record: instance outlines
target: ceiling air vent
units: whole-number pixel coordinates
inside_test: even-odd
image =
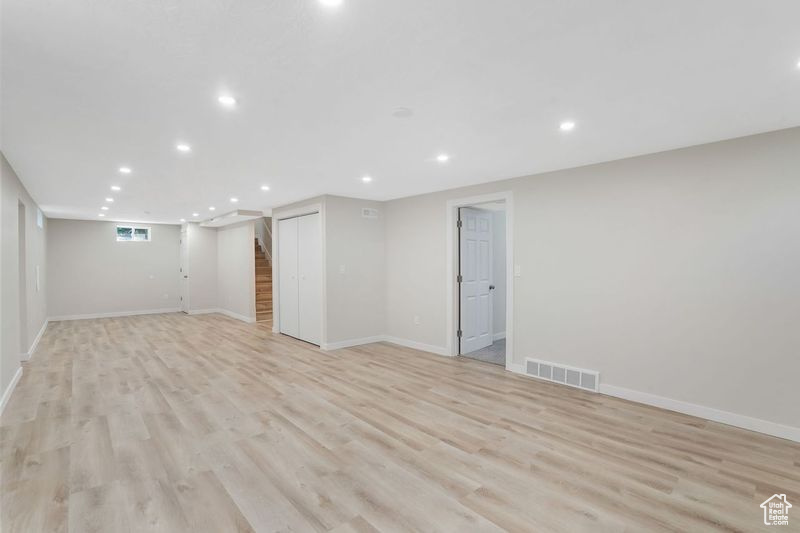
[[[533,377],[582,389],[597,392],[599,385],[599,372],[597,371],[576,368],[550,362],[530,358],[526,360],[526,374]]]

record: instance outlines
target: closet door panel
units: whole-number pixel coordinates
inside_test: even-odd
[[[322,242],[319,213],[298,217],[298,261],[299,283],[299,338],[308,342],[319,345],[321,341],[322,285]]]
[[[299,337],[299,286],[298,263],[298,218],[279,220],[278,245],[279,271],[279,332],[295,337]]]

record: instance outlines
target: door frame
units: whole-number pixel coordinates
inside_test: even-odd
[[[320,348],[324,350],[327,343],[327,302],[326,263],[325,212],[323,203],[312,203],[303,206],[280,210],[273,210],[272,215],[273,224],[272,231],[273,307],[273,332],[280,334],[280,296],[279,292],[280,280],[280,268],[279,245],[280,234],[279,223],[282,220],[319,213],[321,245],[321,299],[320,303],[321,319]]]
[[[191,309],[189,298],[191,280],[189,277],[189,224],[183,224],[180,230],[180,247],[179,251],[180,257],[179,276],[180,288],[179,290],[181,299],[180,303],[182,312],[189,314]],[[184,256],[185,249],[185,258]]]
[[[28,320],[29,311],[28,306],[28,234],[27,221],[28,217],[27,206],[21,199],[17,199],[17,251],[17,278],[18,290],[17,307],[18,321],[16,334],[19,340],[19,360],[27,361],[30,347],[29,343]]]
[[[513,297],[514,293],[514,271],[513,194],[512,190],[450,200],[446,201],[446,283],[447,287],[446,306],[447,318],[446,323],[447,355],[452,356],[458,356],[458,339],[457,334],[459,323],[458,302],[459,294],[457,281],[459,258],[459,238],[457,225],[458,217],[458,209],[462,207],[480,207],[476,204],[500,201],[505,201],[506,239],[506,369],[513,371],[519,366],[513,363],[514,333]]]

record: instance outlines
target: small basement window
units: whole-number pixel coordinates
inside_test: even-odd
[[[123,241],[133,241],[146,242],[151,240],[151,228],[147,227],[118,225],[116,229],[116,239],[118,242]]]

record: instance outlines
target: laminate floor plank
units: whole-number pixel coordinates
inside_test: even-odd
[[[177,313],[50,323],[0,419],[0,528],[4,532],[55,531],[283,532],[468,531],[757,531],[765,528],[760,503],[777,492],[800,508],[800,444],[640,404],[509,374],[501,367],[463,358],[446,358],[382,342],[324,353],[308,344],[272,332],[268,323],[247,324],[219,315],[189,316]],[[781,531],[800,531],[800,522],[791,518]]]

